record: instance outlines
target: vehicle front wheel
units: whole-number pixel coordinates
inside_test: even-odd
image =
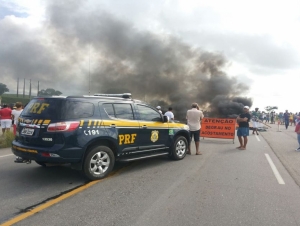
[[[93,180],[101,179],[105,177],[110,173],[114,166],[115,160],[114,154],[112,150],[109,147],[105,146],[98,146],[91,148],[91,149],[87,155],[84,162],[83,169],[84,174],[88,179]]]
[[[188,144],[186,138],[182,136],[178,136],[175,140],[170,150],[171,151],[170,156],[171,158],[175,160],[179,160],[183,159],[186,155],[188,147]]]

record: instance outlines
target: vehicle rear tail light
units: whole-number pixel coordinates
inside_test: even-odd
[[[43,152],[40,154],[44,157],[50,157],[50,154],[48,153]]]
[[[67,122],[61,122],[53,123],[49,124],[48,128],[47,129],[48,132],[66,132],[64,131],[68,132],[76,130],[79,126],[80,122],[78,121],[71,121]]]
[[[43,152],[40,154],[44,157],[61,157],[57,154],[51,153],[46,152]]]

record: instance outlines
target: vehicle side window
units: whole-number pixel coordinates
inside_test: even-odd
[[[153,110],[153,109],[146,106],[141,105],[137,105],[138,107],[140,118],[140,120],[147,121],[162,121],[161,116],[157,111]]]
[[[125,119],[133,120],[134,118],[132,109],[131,104],[113,104],[115,110],[115,114],[116,118]]]
[[[112,104],[103,104],[103,107],[106,112],[108,116],[113,117],[115,117],[115,114],[114,109]]]

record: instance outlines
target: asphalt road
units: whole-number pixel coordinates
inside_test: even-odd
[[[248,149],[244,151],[236,150],[237,138],[234,145],[231,140],[209,139],[201,140],[202,156],[191,155],[180,161],[172,161],[164,157],[139,161],[128,164],[118,164],[115,170],[119,173],[104,180],[21,221],[14,225],[130,225],[134,226],[161,225],[263,225],[300,225],[300,191],[297,180],[297,173],[293,175],[291,171],[297,172],[299,167],[292,161],[299,161],[300,153],[293,151],[298,144],[292,128],[286,131],[277,132],[275,127],[266,132],[262,133],[258,136],[250,135]],[[0,223],[3,223],[57,196],[86,183],[85,179],[79,172],[72,170],[67,166],[54,166],[45,168],[33,163],[28,165],[13,163],[14,158],[9,149],[0,149]],[[279,173],[276,177],[267,158],[273,162]],[[277,152],[290,157],[284,159]]]

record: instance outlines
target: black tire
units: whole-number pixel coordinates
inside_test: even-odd
[[[96,180],[101,179],[107,176],[112,170],[114,166],[115,160],[114,154],[112,150],[109,147],[105,146],[96,146],[92,148],[91,148],[86,157],[84,161],[83,168],[83,172],[86,177],[91,180]]]
[[[46,167],[46,162],[34,161],[41,166]]]
[[[170,149],[170,158],[174,160],[179,160],[183,159],[186,155],[188,148],[188,143],[185,137],[183,136],[179,136],[175,138],[174,143],[173,143],[171,148]]]

